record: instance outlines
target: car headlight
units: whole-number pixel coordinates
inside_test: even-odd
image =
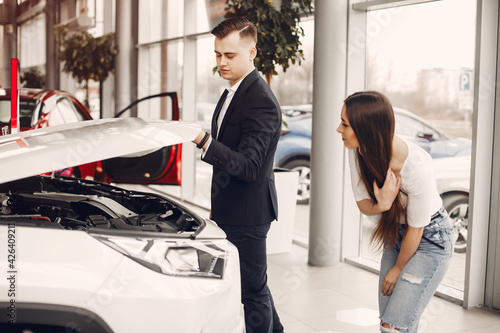
[[[166,275],[215,278],[222,278],[225,269],[227,253],[226,248],[227,244],[227,240],[212,241],[180,240],[176,241],[161,239],[134,238],[128,237],[92,235],[97,239],[142,265]]]

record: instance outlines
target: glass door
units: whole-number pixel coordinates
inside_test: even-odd
[[[448,272],[442,283],[440,291],[457,299],[463,299],[467,243],[469,190],[472,140],[472,122],[474,95],[473,79],[474,75],[476,0],[446,0],[370,11],[366,12],[366,32],[363,36],[365,57],[365,90],[376,90],[384,93],[391,101],[395,110],[396,122],[396,134],[418,144],[428,151],[434,160],[438,188],[445,206],[453,220],[457,239],[455,252]],[[382,256],[370,246],[370,238],[375,223],[365,216],[360,216],[359,262],[372,262],[376,268]]]

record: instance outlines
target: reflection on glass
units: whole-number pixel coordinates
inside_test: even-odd
[[[138,67],[138,98],[140,98],[164,92],[177,92],[180,101],[182,94],[182,75],[183,45],[183,41],[172,41],[141,48],[139,50],[139,64],[145,64]],[[168,98],[153,98],[145,101],[138,104],[138,116],[146,118],[169,119],[172,113],[170,109],[171,104]]]
[[[463,291],[464,287],[465,258],[468,215],[468,200],[470,169],[470,153],[472,128],[475,20],[476,2],[472,0],[448,0],[368,12],[366,37],[367,49],[366,89],[380,91],[387,95],[392,102],[394,107],[404,109],[397,119],[397,134],[416,142],[429,152],[435,161],[437,184],[445,206],[454,222],[457,236],[455,253],[447,275],[443,281],[443,285]],[[380,254],[374,253],[369,246],[369,240],[374,223],[362,216],[361,257],[380,261]]]
[[[217,64],[214,51],[214,38],[211,34],[197,39],[197,92],[197,101],[198,121],[206,131],[210,131],[210,126],[213,112],[218,101],[223,91],[228,85],[227,81],[223,79],[218,73],[214,73],[213,71]]]
[[[21,67],[26,68],[33,66],[40,66],[45,64],[46,58],[45,52],[40,52],[46,48],[45,23],[45,15],[41,14],[32,19],[24,24],[20,25],[18,39],[20,55],[18,59],[22,59]]]
[[[178,0],[150,0],[146,1],[138,1],[139,9],[139,43],[142,44],[160,41],[171,38],[180,37],[184,33],[183,29],[184,21],[184,1]]]

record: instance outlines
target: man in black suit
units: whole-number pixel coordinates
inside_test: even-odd
[[[218,68],[223,78],[229,81],[231,87],[226,90],[219,101],[212,120],[211,136],[203,130],[193,142],[203,150],[202,160],[213,166],[211,201],[211,217],[226,233],[228,238],[238,249],[240,258],[242,297],[244,306],[247,333],[283,332],[283,327],[276,312],[271,294],[267,285],[267,268],[266,239],[271,223],[278,215],[277,198],[273,170],[274,157],[281,130],[281,111],[277,100],[270,88],[255,68],[253,61],[256,55],[257,30],[254,24],[243,18],[234,17],[224,21],[212,30],[215,40],[214,47]]]

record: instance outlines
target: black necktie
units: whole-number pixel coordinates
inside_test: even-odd
[[[212,131],[214,133],[214,137],[218,136],[217,135],[218,128],[217,125],[218,118],[220,115],[221,110],[224,103],[228,94],[228,90],[226,89],[225,89],[218,102],[216,108],[214,112],[214,119]]]

